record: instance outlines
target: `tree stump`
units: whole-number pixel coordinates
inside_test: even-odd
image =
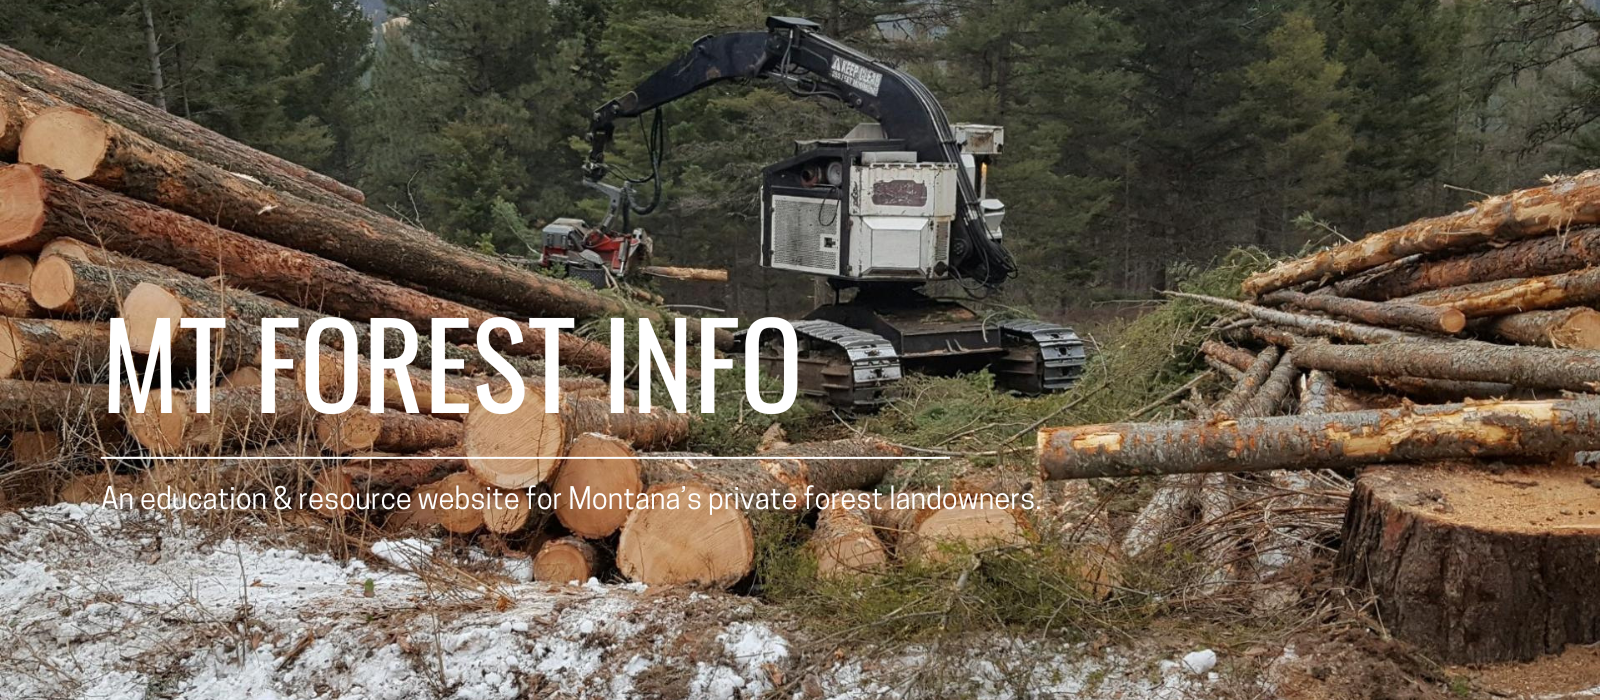
[[[1565,645],[1600,642],[1600,596],[1595,595],[1595,582],[1600,580],[1600,471],[1575,465],[1521,468],[1434,465],[1372,468],[1361,474],[1350,502],[1339,560],[1339,572],[1347,582],[1375,593],[1382,622],[1394,636],[1411,643],[1442,664],[1468,664],[1526,660],[1561,651]]]

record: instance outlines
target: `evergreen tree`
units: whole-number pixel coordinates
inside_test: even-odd
[[[286,7],[290,13],[284,71],[293,77],[294,85],[285,91],[282,102],[286,118],[306,132],[322,134],[328,146],[324,155],[306,154],[305,164],[340,178],[353,176],[351,142],[355,118],[353,111],[361,89],[360,81],[370,68],[371,25],[357,0],[291,0]]]

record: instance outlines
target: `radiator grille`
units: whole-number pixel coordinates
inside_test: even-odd
[[[837,274],[839,268],[840,246],[840,203],[836,200],[779,196],[772,196],[771,237],[773,267]]]

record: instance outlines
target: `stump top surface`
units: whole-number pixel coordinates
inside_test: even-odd
[[[1600,533],[1600,469],[1578,466],[1513,467],[1499,464],[1492,468],[1453,465],[1436,466],[1398,466],[1367,469],[1360,479],[1385,501],[1426,518],[1480,529],[1594,536]]]

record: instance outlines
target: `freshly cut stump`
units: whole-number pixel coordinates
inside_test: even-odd
[[[618,569],[631,580],[653,585],[701,584],[725,589],[745,576],[753,568],[755,548],[753,531],[748,519],[740,510],[726,505],[713,509],[710,502],[713,490],[704,484],[685,482],[652,487],[645,492],[642,503],[628,517],[619,540],[617,556]]]
[[[1441,465],[1368,468],[1357,481],[1346,519],[1338,563],[1341,576],[1352,584],[1375,593],[1382,621],[1392,634],[1419,647],[1434,660],[1449,665],[1531,660],[1569,645],[1600,642],[1600,597],[1595,591],[1600,571],[1600,479],[1593,468],[1570,466],[1495,468]]]
[[[552,492],[558,495],[556,515],[561,524],[576,535],[589,538],[608,537],[622,527],[632,509],[627,507],[644,488],[640,473],[640,464],[632,448],[620,439],[595,433],[587,433],[576,438],[568,448],[568,458],[560,466],[551,485]]]
[[[546,541],[539,549],[533,561],[533,577],[538,581],[562,584],[574,582],[582,583],[597,575],[602,565],[602,560],[595,545],[576,537],[563,537]]]

